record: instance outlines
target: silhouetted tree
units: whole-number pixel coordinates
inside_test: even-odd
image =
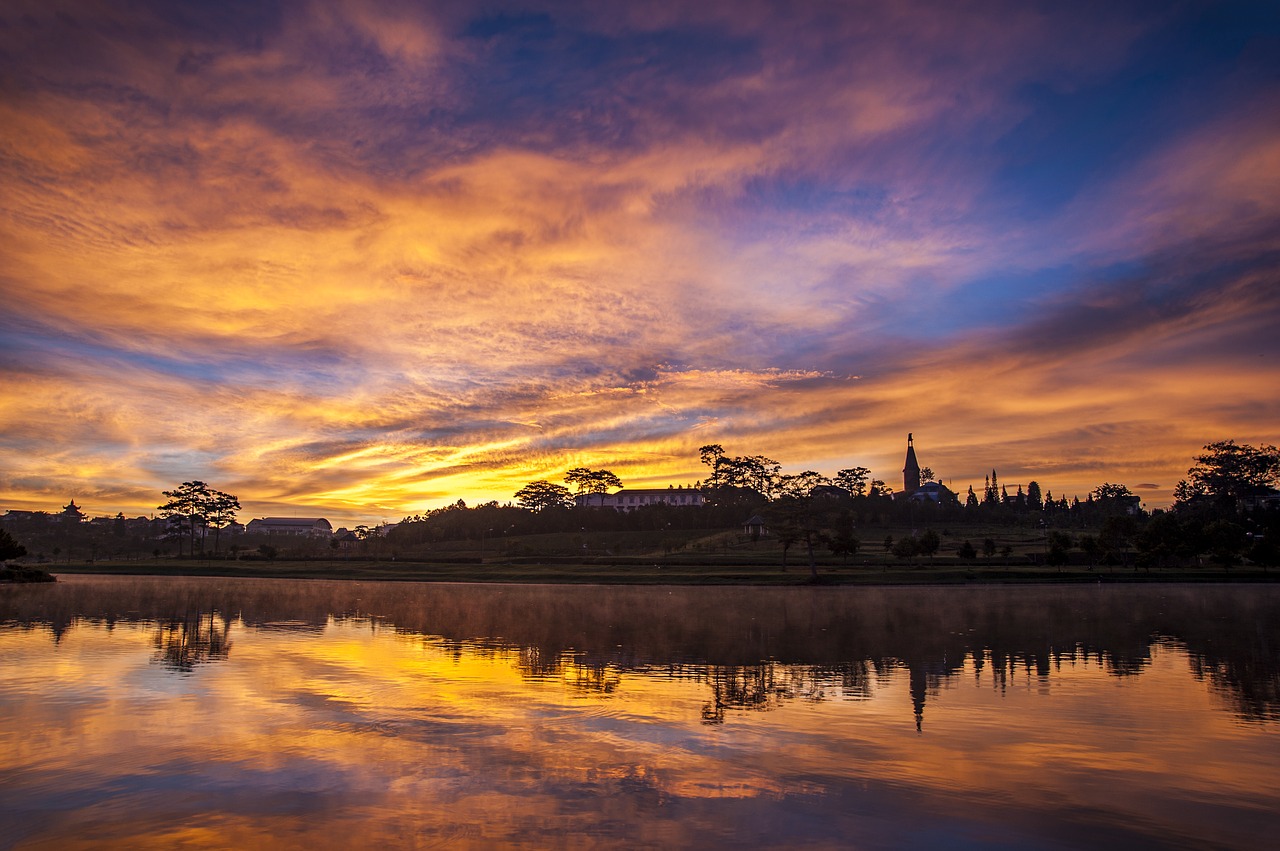
[[[1046,560],[1049,565],[1060,567],[1068,561],[1068,552],[1072,547],[1074,543],[1070,534],[1062,532],[1055,531],[1048,533],[1048,551]]]
[[[932,561],[934,556],[940,547],[941,542],[939,536],[931,530],[927,530],[917,538],[917,547],[920,554],[927,556]]]
[[[1216,520],[1205,527],[1205,538],[1212,560],[1227,569],[1238,562],[1247,545],[1247,539],[1243,527],[1229,520]]]
[[[1133,495],[1127,486],[1120,484],[1105,483],[1098,486],[1089,494],[1099,500],[1116,499]]]
[[[575,486],[578,494],[603,495],[607,494],[610,488],[622,488],[622,482],[615,474],[607,470],[594,471],[584,468],[576,468],[571,470],[566,474],[565,479],[568,484]]]
[[[1125,515],[1109,516],[1099,533],[1099,543],[1108,554],[1120,553],[1122,564],[1127,564],[1128,551],[1137,527],[1133,517]]]
[[[847,564],[850,557],[856,555],[861,543],[860,539],[847,529],[836,533],[830,539],[828,545],[833,555],[842,557],[843,563]]]
[[[796,542],[804,541],[811,577],[816,580],[818,575],[814,550],[815,545],[824,535],[824,528],[830,512],[816,504],[812,494],[815,487],[828,483],[827,479],[812,471],[806,471],[800,474],[781,476],[778,483],[779,497],[765,510],[771,527],[779,530],[779,535],[795,532]],[[786,550],[784,546],[784,563]]]
[[[194,556],[197,529],[207,524],[212,492],[206,483],[197,480],[183,483],[172,491],[161,492],[169,500],[158,507],[161,517],[166,518],[178,534],[179,548],[179,559],[182,554],[182,537],[185,533],[189,540],[189,555]]]
[[[700,447],[699,454],[701,462],[711,468],[711,474],[705,483],[708,487],[715,488],[723,484],[720,474],[721,461],[725,455],[723,446],[716,444],[711,444]]]
[[[236,514],[241,508],[237,497],[217,490],[210,490],[207,505],[206,504],[208,523],[215,531],[215,543],[214,552],[217,553],[220,537],[220,531],[235,522]]]
[[[26,555],[27,551],[25,547],[17,542],[7,531],[0,529],[0,561],[9,559],[20,558]]]
[[[775,536],[780,545],[782,553],[782,561],[781,565],[783,570],[787,570],[787,556],[790,548],[802,539],[801,530],[794,525],[783,522],[781,524],[773,527]]]
[[[1089,560],[1089,566],[1091,570],[1095,567],[1098,559],[1102,552],[1102,548],[1095,536],[1091,535],[1081,535],[1078,541],[1078,546]]]
[[[764,456],[739,456],[732,458],[726,456],[722,447],[717,444],[710,444],[700,448],[700,457],[703,463],[711,467],[711,475],[704,483],[706,498],[714,502],[722,501],[724,497],[716,492],[727,490],[730,496],[743,489],[749,490],[768,500],[775,496],[781,468],[778,462]]]
[[[999,490],[995,475],[994,468],[990,476],[985,477],[984,494],[981,502],[984,507],[993,507],[999,503]]]
[[[894,543],[892,549],[892,554],[897,558],[901,560],[913,559],[920,552],[919,543],[915,537],[911,536],[904,536]]]
[[[1028,483],[1026,497],[1028,508],[1034,512],[1039,512],[1043,510],[1043,501],[1040,484],[1037,481],[1033,480]]]
[[[805,471],[801,473],[779,476],[777,484],[777,489],[780,497],[789,497],[797,499],[806,499],[810,498],[815,488],[831,484],[829,479],[814,471]]]
[[[848,491],[853,497],[860,497],[865,494],[871,471],[865,467],[855,467],[839,470],[834,479],[834,483]]]
[[[572,505],[572,494],[566,487],[545,481],[536,481],[530,483],[514,494],[518,503],[521,507],[534,512],[540,512],[554,508],[567,508]]]
[[[1179,482],[1174,491],[1176,507],[1182,509],[1199,502],[1211,501],[1221,507],[1234,507],[1240,499],[1266,492],[1280,484],[1280,452],[1275,445],[1252,446],[1228,440],[1204,445],[1205,452],[1195,458],[1196,464],[1188,470],[1188,478]]]

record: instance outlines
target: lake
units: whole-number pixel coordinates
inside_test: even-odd
[[[17,848],[444,847],[1267,848],[1280,830],[1280,588],[1271,585],[843,588],[533,586],[68,576],[54,586],[0,586],[0,846]]]

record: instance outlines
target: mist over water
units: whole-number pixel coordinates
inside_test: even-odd
[[[68,577],[55,586],[0,587],[0,834],[15,847],[296,847],[514,845],[957,847],[1261,847],[1280,825],[1280,591],[1270,586],[1088,586],[1061,588],[658,588],[460,585],[209,579]]]

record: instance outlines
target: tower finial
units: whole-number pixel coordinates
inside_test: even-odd
[[[909,445],[912,443],[913,439],[912,433],[908,433],[908,441]]]

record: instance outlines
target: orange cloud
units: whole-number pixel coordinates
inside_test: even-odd
[[[1159,503],[1208,439],[1272,440],[1274,364],[1265,356],[1276,303],[1268,288],[1276,220],[1277,144],[1265,97],[1154,145],[1123,174],[1103,175],[1033,222],[1003,208],[998,147],[1036,113],[1027,88],[1065,92],[1106,82],[1155,24],[1017,7],[997,17],[915,5],[854,15],[756,5],[655,6],[552,22],[526,44],[513,20],[473,19],[467,10],[320,2],[266,21],[210,18],[198,33],[138,10],[76,9],[79,29],[35,9],[23,35],[0,34],[18,83],[0,105],[0,279],[6,302],[0,480],[17,507],[45,507],[71,492],[102,494],[92,513],[148,510],[160,490],[188,478],[210,479],[254,508],[295,504],[346,516],[407,513],[455,499],[507,499],[522,483],[582,464],[609,465],[631,483],[697,479],[699,444],[776,457],[790,469],[866,466],[893,484],[906,431],[918,433],[923,460],[959,486],[998,466],[1002,475],[1082,494],[1103,479],[1160,482]],[[509,45],[569,60],[548,85]],[[588,35],[616,47],[574,64]]]

